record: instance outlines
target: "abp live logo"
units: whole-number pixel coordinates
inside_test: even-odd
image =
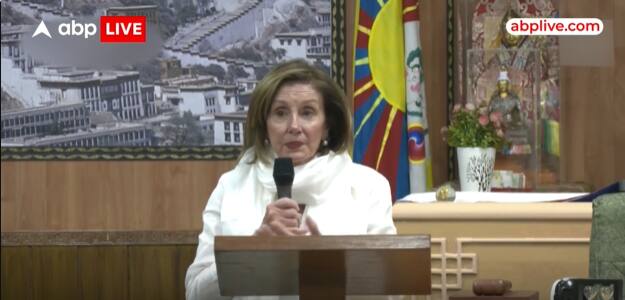
[[[105,43],[145,43],[146,39],[146,16],[100,16],[100,42]]]
[[[100,42],[105,43],[146,43],[146,16],[100,16]],[[69,23],[60,23],[58,27],[58,33],[62,36],[81,36],[87,39],[96,34],[97,30],[96,24],[92,23],[81,23],[73,20]],[[42,34],[52,38],[44,22],[42,20],[32,36],[33,37]]]

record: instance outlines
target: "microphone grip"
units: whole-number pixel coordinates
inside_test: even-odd
[[[291,186],[289,185],[285,185],[287,186],[277,186],[277,197],[278,199],[286,197],[287,198],[291,198]]]
[[[287,198],[291,198],[291,186],[277,186],[277,197],[278,199],[286,197]],[[306,206],[307,205],[298,203],[299,208],[302,213],[304,212]]]
[[[291,198],[291,192],[292,188],[289,184],[285,186],[277,186],[277,197],[278,199],[283,198]],[[303,223],[304,225],[305,219],[306,218],[305,211],[306,205],[304,204],[298,203],[299,210],[302,215],[302,217],[300,223],[297,227],[301,227]]]

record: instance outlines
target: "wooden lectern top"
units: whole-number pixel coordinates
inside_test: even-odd
[[[274,295],[291,295],[300,294],[300,299],[313,298],[321,296],[325,299],[330,295],[391,295],[430,294],[431,287],[430,272],[430,237],[426,235],[358,235],[354,236],[303,236],[293,237],[219,236],[215,237],[215,253],[220,290],[223,296]]]

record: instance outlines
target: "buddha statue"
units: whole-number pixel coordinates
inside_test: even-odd
[[[524,145],[528,143],[528,137],[527,126],[521,110],[521,102],[518,96],[511,89],[511,85],[506,71],[502,69],[499,74],[497,85],[497,88],[493,94],[489,102],[488,107],[489,114],[493,112],[497,112],[501,113],[501,118],[502,124],[505,130],[505,136],[506,140],[514,145]]]

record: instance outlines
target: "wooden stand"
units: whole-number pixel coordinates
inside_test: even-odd
[[[418,235],[360,235],[356,236],[253,237],[229,236],[216,236],[215,241],[215,253],[220,291],[223,296],[299,295],[301,300],[312,299],[344,299],[346,295],[425,295],[431,293],[430,262],[430,236]]]

